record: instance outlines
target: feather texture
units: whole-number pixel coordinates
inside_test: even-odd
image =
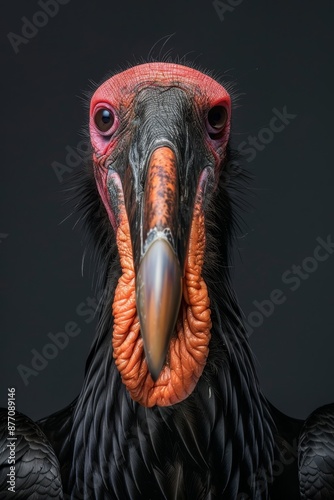
[[[62,491],[62,486],[59,462],[53,449],[50,443],[38,425],[27,417],[17,412],[15,416],[15,431],[14,436],[9,437],[7,427],[7,421],[8,415],[6,410],[0,410],[0,498],[4,500],[12,497],[19,500],[30,500],[49,499],[62,500],[63,496]],[[11,485],[9,482],[10,463],[8,462],[9,456],[9,446],[12,442],[15,462],[13,466],[15,469],[14,490],[9,490]]]

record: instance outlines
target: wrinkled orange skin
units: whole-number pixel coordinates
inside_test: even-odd
[[[147,407],[173,405],[187,398],[193,391],[203,371],[209,351],[211,320],[210,302],[206,285],[202,276],[205,245],[205,226],[200,193],[195,202],[183,282],[183,296],[176,328],[176,333],[171,340],[166,363],[155,383],[151,377],[145,357],[138,316],[136,308],[135,276],[129,226],[124,204],[120,204],[119,222],[116,235],[122,273],[117,284],[113,305],[114,326],[112,339],[114,359],[123,381],[133,400]]]

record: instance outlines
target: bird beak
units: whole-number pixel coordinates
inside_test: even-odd
[[[154,150],[149,159],[143,197],[142,214],[142,254],[140,259],[136,276],[136,301],[147,364],[153,380],[157,380],[165,362],[170,340],[174,331],[180,308],[182,292],[182,271],[176,249],[176,241],[178,230],[179,193],[176,155],[170,147],[162,146]]]

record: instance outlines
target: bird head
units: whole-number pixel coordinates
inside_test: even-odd
[[[185,66],[169,63],[148,63],[133,67],[108,79],[93,94],[90,105],[90,136],[93,149],[93,167],[98,190],[115,235],[121,271],[115,290],[112,307],[113,318],[112,349],[114,359],[122,379],[133,400],[146,407],[171,405],[181,401],[191,394],[201,376],[208,357],[212,326],[209,291],[202,272],[206,251],[206,213],[208,205],[217,188],[225,159],[230,129],[231,105],[230,96],[223,86],[207,75]]]

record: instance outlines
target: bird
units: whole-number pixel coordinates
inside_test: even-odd
[[[231,143],[232,94],[217,77],[190,64],[159,60],[137,64],[115,73],[93,91],[89,106],[90,162],[79,171],[75,208],[85,222],[85,230],[92,247],[98,277],[104,290],[96,332],[86,363],[84,382],[79,396],[66,408],[36,422],[21,414],[16,414],[15,499],[173,500],[255,500],[334,499],[334,405],[330,404],[317,409],[304,421],[284,415],[267,400],[260,387],[251,350],[229,272],[233,241],[238,221],[238,194],[246,177],[235,167],[238,156]],[[1,498],[8,498],[8,447],[7,408],[0,411],[0,470]]]

